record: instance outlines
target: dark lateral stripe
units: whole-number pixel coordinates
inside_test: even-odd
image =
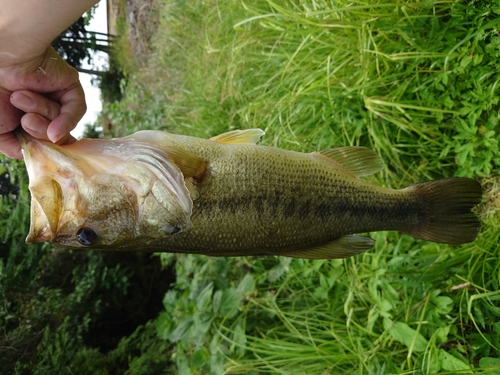
[[[216,209],[221,212],[225,212],[234,214],[237,212],[246,211],[254,209],[257,214],[261,215],[268,211],[273,217],[282,213],[285,217],[290,217],[294,215],[296,211],[297,203],[295,197],[288,199],[284,199],[277,195],[268,196],[260,195],[261,196],[249,197],[224,198],[219,200],[199,200],[197,203],[199,210],[202,210],[206,212],[212,212]]]
[[[272,216],[276,216],[278,214],[280,203],[280,196],[277,194],[276,193],[270,201],[271,212]],[[265,200],[266,201],[270,200],[266,197]]]
[[[234,214],[247,212],[251,210],[260,215],[268,214],[273,217],[281,216],[288,219],[294,217],[303,220],[313,216],[327,222],[333,215],[340,219],[345,218],[353,219],[357,218],[365,220],[370,217],[378,221],[396,220],[404,221],[408,220],[409,216],[422,215],[421,207],[417,207],[416,202],[392,200],[388,201],[355,201],[341,197],[322,197],[325,201],[320,203],[309,200],[301,201],[296,197],[284,198],[278,195],[267,196],[261,195],[253,197],[226,198],[216,201],[209,200],[202,202],[198,201],[199,209],[213,215],[213,210]]]
[[[258,196],[253,199],[253,204],[257,213],[260,215],[261,215],[264,213],[264,209],[265,199],[263,196]]]
[[[293,196],[291,199],[290,198],[286,204],[284,211],[284,216],[287,217],[291,217],[294,215],[295,211],[296,204],[295,199]]]
[[[298,212],[298,214],[301,219],[308,217],[311,211],[311,205],[312,205],[310,200],[306,200],[306,201],[301,203]]]

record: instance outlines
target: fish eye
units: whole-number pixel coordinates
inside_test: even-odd
[[[89,228],[80,228],[77,233],[77,241],[83,245],[89,246],[93,244],[97,241],[98,237],[98,236],[95,231]]]
[[[169,234],[172,235],[177,233],[181,231],[181,228],[177,226],[174,226],[171,230]]]

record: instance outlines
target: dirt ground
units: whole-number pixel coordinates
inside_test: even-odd
[[[142,1],[140,0],[107,0],[107,12],[108,34],[117,36],[119,31],[116,26],[117,18],[125,12],[128,25],[127,29],[128,35],[127,39],[129,44],[130,55],[133,59],[133,63],[138,67],[142,67],[146,65],[150,56],[151,47],[150,42],[151,38],[156,31],[159,23],[159,17],[156,8],[158,5],[157,0]],[[110,137],[115,135],[112,131],[114,127],[112,120],[105,115],[101,113],[101,126],[104,137]]]
[[[158,5],[156,0],[143,1],[139,0],[107,0],[108,22],[108,29],[110,34],[117,35],[117,30],[115,26],[118,15],[125,11],[128,27],[130,47],[136,64],[140,66],[145,64],[150,47],[150,40],[152,35],[156,32],[159,22],[159,16],[156,8]]]

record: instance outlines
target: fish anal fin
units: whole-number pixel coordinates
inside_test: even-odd
[[[325,244],[313,248],[302,250],[277,254],[280,255],[297,258],[314,259],[331,259],[351,257],[359,254],[369,249],[374,245],[375,241],[369,237],[358,236],[354,235],[346,235],[335,239]]]
[[[256,144],[265,133],[263,130],[256,128],[252,129],[230,131],[210,138],[209,140],[215,142],[225,144]]]
[[[324,150],[312,154],[313,155],[326,158],[338,166],[339,165],[345,168],[357,177],[367,176],[378,172],[383,168],[383,164],[382,160],[378,154],[368,148],[355,146],[348,147],[342,147]]]

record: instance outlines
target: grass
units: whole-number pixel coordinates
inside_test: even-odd
[[[373,182],[399,188],[418,181],[455,175],[480,178],[487,189],[486,201],[480,209],[485,226],[475,243],[455,247],[419,241],[396,233],[375,233],[376,248],[354,258],[335,261],[310,261],[277,257],[209,258],[203,256],[160,254],[165,264],[176,261],[177,277],[176,288],[165,295],[165,312],[156,320],[159,338],[176,343],[175,356],[179,374],[466,374],[500,374],[499,235],[498,215],[499,167],[498,94],[500,62],[499,4],[489,1],[384,1],[377,4],[367,1],[287,0],[263,1],[220,0],[215,2],[158,0],[159,31],[152,37],[147,63],[129,70],[123,100],[106,108],[118,136],[142,129],[161,129],[177,133],[207,137],[233,129],[259,127],[267,131],[262,143],[302,151],[320,150],[337,145],[364,145],[377,151],[387,166]]]

